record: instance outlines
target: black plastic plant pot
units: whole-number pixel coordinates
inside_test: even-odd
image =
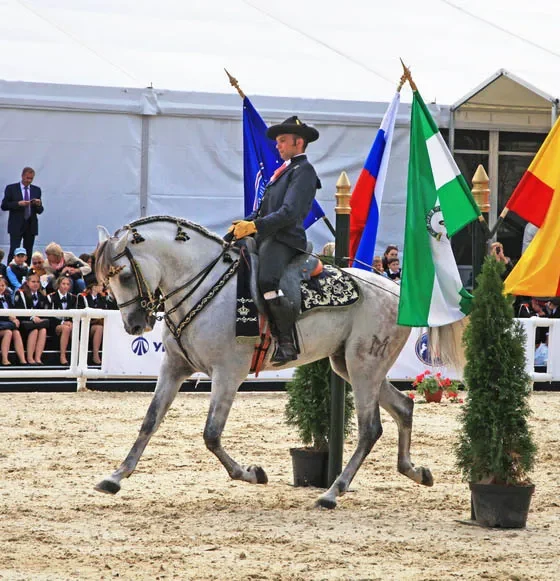
[[[486,484],[470,483],[471,495],[473,503],[475,521],[482,526],[505,528],[525,528],[531,500],[535,489],[535,485],[521,486],[510,486],[494,484]]]
[[[321,488],[328,488],[328,451],[320,451],[309,448],[291,448],[290,452],[292,459],[294,482],[294,486],[300,486],[304,487],[311,486]]]

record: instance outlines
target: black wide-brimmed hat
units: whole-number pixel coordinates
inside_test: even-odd
[[[278,136],[284,134],[295,134],[305,139],[309,143],[317,140],[319,136],[319,132],[313,127],[307,125],[299,120],[297,116],[292,116],[281,123],[276,125],[272,125],[267,131],[267,137],[274,139]]]

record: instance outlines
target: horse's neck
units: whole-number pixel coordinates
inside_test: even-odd
[[[174,252],[167,250],[161,253],[159,259],[164,267],[162,268],[163,274],[160,287],[165,297],[190,281],[194,281],[171,297],[166,305],[167,308],[175,307],[196,286],[200,279],[193,280],[209,266],[214,260],[219,259],[193,294],[181,304],[181,309],[189,310],[203,296],[211,289],[231,265],[220,258],[222,251],[220,244],[212,240],[199,239],[186,242]]]

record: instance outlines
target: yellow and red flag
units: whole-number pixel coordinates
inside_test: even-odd
[[[539,230],[505,282],[505,292],[509,294],[542,297],[560,296],[560,119],[558,119],[507,203],[506,207],[539,228]]]

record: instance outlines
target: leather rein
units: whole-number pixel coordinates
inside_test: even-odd
[[[159,287],[152,293],[140,266],[127,245],[123,251],[112,258],[113,262],[123,258],[127,258],[137,286],[137,295],[131,299],[117,305],[119,309],[138,303],[147,316],[159,320],[164,319],[168,327],[178,342],[182,332],[195,317],[200,313],[225,285],[230,278],[236,273],[239,265],[239,259],[235,260],[228,253],[231,249],[230,245],[223,244],[223,248],[220,254],[195,275],[179,287],[164,295]],[[219,279],[186,315],[176,324],[172,321],[170,316],[177,311],[181,304],[192,296],[220,261],[232,264]],[[133,238],[130,244],[138,244],[145,241],[133,226],[139,225],[139,221],[124,227],[132,232]],[[181,230],[181,226],[191,226],[188,222],[178,222],[175,218],[179,230],[175,240],[185,242],[190,238]],[[184,290],[188,290],[175,306],[167,310],[164,303]],[[117,274],[124,267],[113,267],[109,273],[108,278]],[[156,220],[145,219],[142,223]],[[156,313],[164,311],[163,317]]]

